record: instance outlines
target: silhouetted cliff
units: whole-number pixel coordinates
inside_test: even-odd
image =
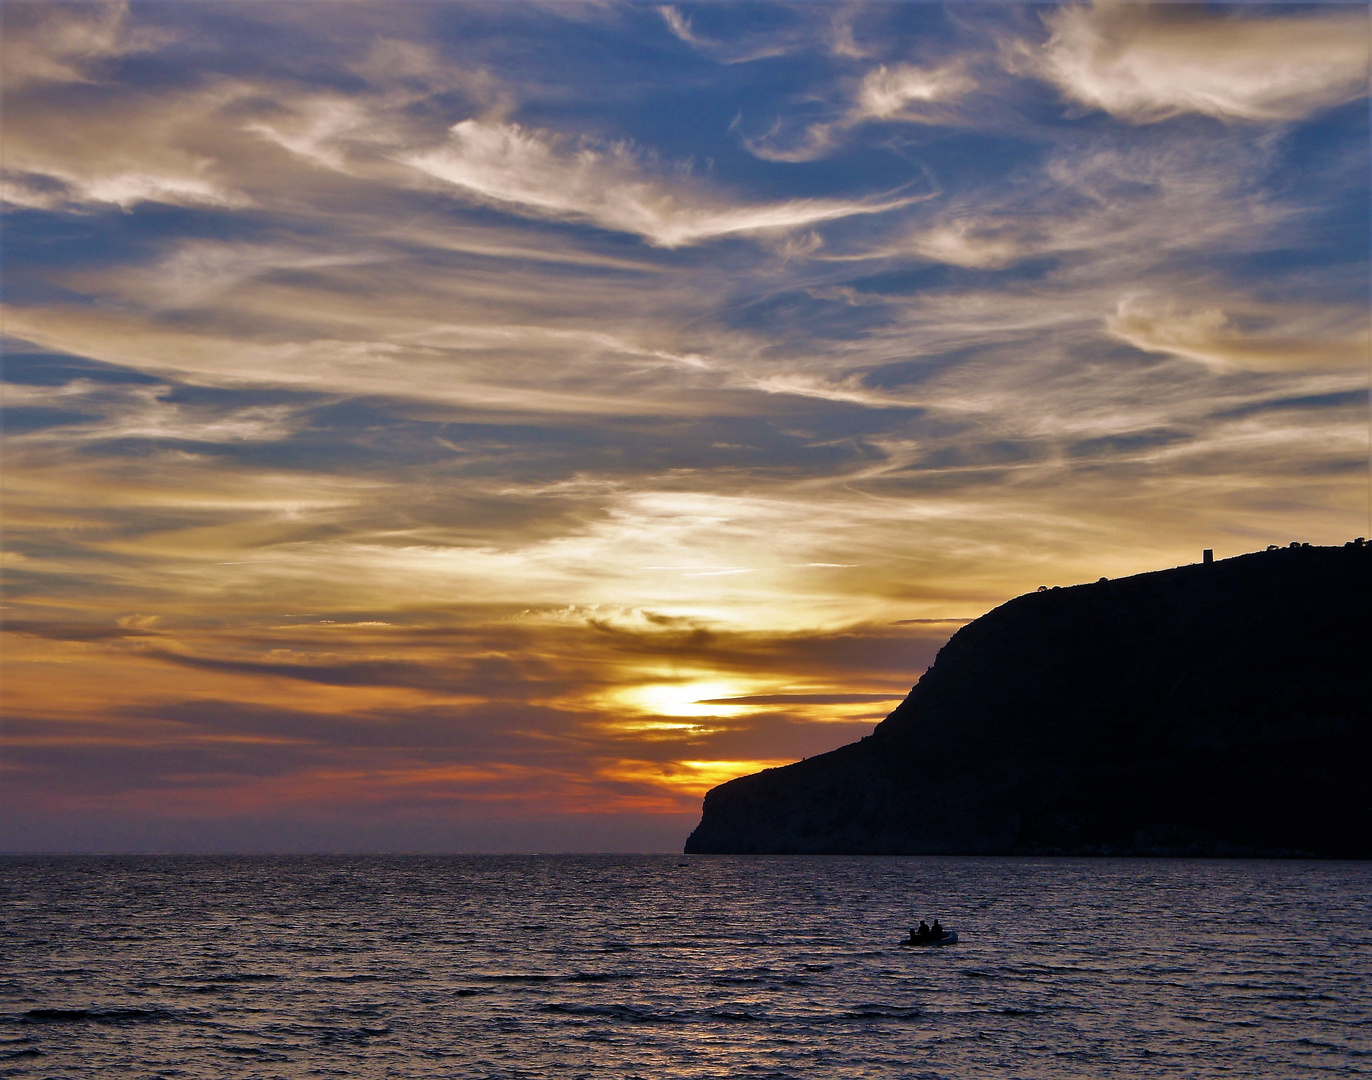
[[[956,632],[903,703],[864,740],[795,764],[736,779],[708,792],[688,853],[1010,853],[1372,856],[1372,697],[1369,693],[1368,611],[1372,544],[1338,548],[1284,548],[1110,581],[1026,594],[1005,604]]]

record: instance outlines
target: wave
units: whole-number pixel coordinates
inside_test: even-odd
[[[18,1022],[39,1024],[84,1022],[106,1024],[124,1024],[165,1020],[179,1018],[172,1011],[163,1009],[115,1008],[79,1008],[75,1009],[45,1008],[30,1009],[18,1017]]]

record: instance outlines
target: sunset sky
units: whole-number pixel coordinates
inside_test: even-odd
[[[678,850],[710,785],[858,739],[896,705],[958,625],[1021,593],[1290,543],[1340,543],[1369,530],[1368,7],[924,4],[322,3],[4,4],[6,262],[4,711],[0,848],[11,850]]]

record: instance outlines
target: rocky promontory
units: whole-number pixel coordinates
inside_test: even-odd
[[[702,821],[685,844],[692,853],[983,854],[1148,854],[1152,855],[1372,857],[1372,702],[1368,633],[1372,546],[1359,540],[1341,547],[1287,547],[1109,581],[1040,591],[1015,598],[957,631],[903,703],[866,738],[830,753],[730,781],[706,794]]]

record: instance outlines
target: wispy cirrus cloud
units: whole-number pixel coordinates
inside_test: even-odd
[[[1033,259],[1052,259],[1065,269],[1075,263],[1089,264],[1097,281],[1111,265],[1126,279],[1200,252],[1265,251],[1285,244],[1284,235],[1307,210],[1298,201],[1278,199],[1263,188],[1260,178],[1272,166],[1271,150],[1229,137],[1165,136],[1151,132],[1125,143],[1110,135],[1075,138],[1055,153],[1019,165],[1010,184],[992,178],[977,188],[945,193],[904,218],[897,230],[851,230],[847,237],[814,254],[817,260],[845,260],[918,258],[968,269],[995,270]]]
[[[859,215],[881,213],[911,204],[915,197],[899,195],[856,200],[794,199],[766,204],[738,204],[683,176],[654,175],[627,144],[601,146],[504,123],[467,119],[451,127],[447,146],[400,156],[403,162],[476,198],[538,216],[591,223],[600,227],[635,234],[660,247],[680,247],[730,235],[783,231]]]
[[[870,123],[894,123],[928,125],[954,125],[964,118],[959,105],[979,87],[969,57],[943,63],[920,65],[902,62],[870,68],[859,80],[847,79],[841,99],[832,106],[829,119],[805,123],[798,128],[778,120],[762,134],[744,137],[743,144],[752,153],[767,161],[800,163],[819,159],[834,153],[855,129]]]
[[[1133,297],[1121,300],[1115,313],[1106,320],[1109,332],[1143,351],[1168,353],[1222,368],[1256,370],[1365,371],[1372,351],[1365,310],[1347,309],[1340,318],[1328,309],[1284,310],[1256,305],[1242,321],[1220,307],[1179,308],[1174,302],[1160,304]]]
[[[773,25],[766,31],[749,33],[722,40],[697,30],[691,15],[685,13],[676,5],[658,5],[657,10],[669,32],[681,41],[708,54],[724,64],[739,64],[781,56],[797,50],[818,45],[823,38],[823,25],[802,9],[794,9],[787,13],[790,17],[786,26]]]
[[[1368,94],[1369,30],[1366,8],[1326,11],[1317,7],[1297,15],[1268,15],[1236,10],[1221,12],[1182,5],[1099,3],[1065,6],[1043,16],[1052,35],[1032,62],[1032,69],[1056,85],[1069,100],[1139,124],[1154,123],[1192,112],[1228,120],[1256,122],[1291,121]]]
[[[130,25],[128,2],[121,0],[80,4],[35,4],[10,6],[5,13],[6,34],[0,44],[0,79],[8,90],[35,83],[74,83],[98,81],[97,71],[101,62],[156,49],[174,38],[174,34],[162,28]]]
[[[897,64],[889,68],[883,65],[867,73],[858,88],[849,123],[870,119],[930,122],[948,114],[938,112],[938,107],[957,101],[976,88],[977,83],[966,71],[962,62],[955,62],[938,66],[922,67],[906,64]]]
[[[251,205],[254,199],[240,186],[241,171],[224,165],[235,143],[241,145],[241,136],[231,128],[224,130],[222,114],[252,90],[246,85],[225,82],[202,88],[176,88],[156,97],[84,84],[64,89],[61,95],[47,96],[34,92],[10,100],[7,108],[4,199],[12,204],[39,210],[73,210],[103,204],[127,210],[143,202],[240,210]]]
[[[278,441],[291,435],[298,406],[278,402],[230,407],[167,400],[175,397],[176,389],[166,384],[107,385],[88,379],[76,379],[59,386],[6,386],[5,407],[9,412],[11,449],[17,453],[26,447],[45,443],[71,446],[83,443],[131,439],[174,442],[229,443]],[[16,430],[27,416],[60,416],[63,422],[36,425],[33,431]]]

